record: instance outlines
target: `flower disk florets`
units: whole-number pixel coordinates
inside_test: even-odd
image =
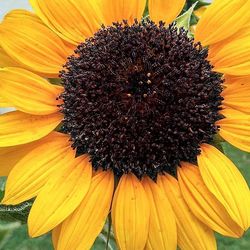
[[[91,157],[94,168],[112,169],[117,176],[125,172],[132,172],[139,177],[145,174],[154,179],[159,172],[165,171],[174,173],[180,161],[194,162],[199,152],[199,144],[206,142],[210,142],[218,129],[215,122],[221,118],[218,113],[221,102],[221,85],[222,81],[220,75],[212,71],[212,67],[206,59],[209,51],[187,36],[187,32],[183,29],[178,30],[173,24],[167,27],[162,23],[157,24],[148,21],[136,22],[131,26],[126,23],[115,23],[109,27],[102,27],[93,37],[88,39],[77,47],[75,55],[70,57],[61,76],[65,89],[60,98],[65,102],[61,107],[65,117],[63,123],[63,130],[71,136],[73,148],[77,148],[77,154],[88,153]]]

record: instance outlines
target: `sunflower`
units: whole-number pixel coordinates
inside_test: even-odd
[[[250,222],[249,209],[250,205],[249,188],[236,166],[215,146],[217,140],[225,140],[242,150],[250,152],[250,46],[250,0],[225,0],[215,1],[208,7],[196,26],[193,39],[184,28],[177,28],[173,22],[184,7],[185,0],[148,0],[149,18],[142,18],[147,0],[85,0],[29,0],[36,14],[23,10],[14,10],[6,15],[0,27],[1,64],[0,75],[0,107],[13,106],[17,110],[0,115],[0,143],[1,175],[8,176],[2,204],[13,205],[35,198],[28,219],[29,234],[33,238],[52,231],[54,249],[89,249],[102,229],[110,212],[117,243],[120,249],[176,249],[177,245],[182,249],[216,249],[214,231],[226,236],[238,238],[248,229]]]

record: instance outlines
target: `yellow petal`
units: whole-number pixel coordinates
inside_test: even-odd
[[[212,46],[210,49],[209,59],[214,66],[214,70],[221,73],[233,75],[237,75],[241,76],[250,74],[250,35],[249,35],[242,38],[231,41],[220,49],[217,49],[215,53]]]
[[[78,44],[82,42],[87,38],[92,36],[100,27],[103,22],[101,18],[101,14],[99,6],[97,0],[87,0],[83,1],[79,0],[70,0],[72,1],[64,0],[30,0],[30,2],[37,15],[42,19],[45,24],[49,27],[59,36],[70,43],[74,44]],[[117,2],[115,1],[111,6]]]
[[[18,63],[7,54],[3,49],[3,48],[0,47],[0,67],[16,66],[18,66]]]
[[[123,250],[129,249],[134,250],[143,250],[147,240],[148,233],[149,219],[149,215],[150,211],[147,197],[143,187],[140,181],[132,174],[124,174],[121,178],[119,182],[118,186],[116,190],[112,207],[112,218],[114,229],[115,235],[120,249]]]
[[[204,6],[203,6],[194,11],[194,13],[196,16],[197,17],[200,19],[203,14],[204,14],[207,9],[208,6],[206,5]]]
[[[61,122],[62,118],[62,114],[58,113],[53,113],[55,114],[41,116],[35,115],[26,114],[19,111],[14,111],[0,115],[0,147],[5,147],[18,145],[28,143],[40,139],[48,134]]]
[[[32,149],[33,147],[32,143],[30,143],[28,144],[22,145],[4,148],[0,148],[0,176],[8,176],[9,173],[16,163]]]
[[[242,78],[232,84],[231,84],[226,81],[225,82],[226,86],[221,94],[222,95],[224,99],[222,103],[224,107],[230,107],[234,109],[238,110],[247,114],[250,114],[250,78],[248,82],[248,77],[245,78],[247,79]]]
[[[148,240],[146,245],[146,249],[152,249],[163,250],[167,249],[172,250],[176,249],[177,245],[177,232],[175,216],[170,204],[162,189],[153,181],[149,177],[145,177],[142,182],[147,195],[149,201],[150,211],[149,229]]]
[[[32,21],[36,21],[42,24],[43,22],[33,13],[24,9],[13,9],[4,16],[4,19],[8,19],[8,21],[16,21],[16,18],[28,19]]]
[[[0,34],[1,36],[0,45],[8,54],[22,65],[31,70],[48,77],[57,77],[59,72],[66,61],[68,56],[73,53],[69,49],[56,34],[44,25],[39,18],[38,18],[33,14],[24,10],[15,10],[6,15],[3,21],[0,25]]]
[[[241,29],[244,24],[247,23],[250,17],[250,11],[249,13],[250,4],[250,0],[234,0],[230,1],[226,0],[218,0],[220,1],[215,1],[210,5],[202,16],[197,25],[195,35],[195,41],[201,41],[204,46],[213,44],[227,38],[235,33],[240,29]]]
[[[235,76],[225,75],[224,77],[224,81],[223,85],[224,85],[223,93],[231,94],[231,92],[241,92],[241,88],[246,87],[248,85],[250,85],[250,77],[248,76]]]
[[[134,23],[134,19],[141,20],[144,11],[146,6],[146,0],[115,0],[117,1],[109,0],[105,0],[101,1],[98,1],[101,3],[100,8],[103,14],[105,22],[108,26],[114,22],[120,22],[124,20],[127,20],[129,24],[130,24]]]
[[[68,164],[68,161],[74,159],[74,152],[70,146],[69,137],[63,134],[53,132],[41,141],[43,143],[37,143],[34,148],[29,151],[25,156],[20,159],[11,171],[8,177],[6,184],[5,194],[4,198],[2,202],[7,205],[14,205],[20,203],[33,197],[37,195],[41,188],[43,187],[51,173],[56,169],[59,169]]]
[[[50,176],[45,185],[39,193],[31,209],[28,219],[29,236],[36,237],[48,232],[49,231],[59,224],[75,210],[88,192],[91,180],[92,172],[92,168],[89,157],[83,155],[77,158],[72,159],[65,166],[61,166],[61,169],[56,169]]]
[[[250,204],[249,189],[243,177],[235,165],[224,155],[220,151],[214,147],[210,145],[206,144],[202,144],[201,149],[201,153],[198,157],[198,163],[200,171],[202,178],[210,192],[218,199],[225,208],[234,221],[243,229],[246,230],[249,226],[249,210]]]
[[[62,224],[58,246],[57,250],[61,250],[76,249],[86,250],[90,249],[99,233],[100,233],[104,225],[110,209],[111,203],[114,187],[114,177],[112,171],[102,171],[93,177],[89,190],[87,194],[79,206]]]
[[[219,111],[219,113],[228,118],[239,118],[243,117],[243,119],[246,115],[246,114],[238,110],[234,109],[233,108],[224,106],[222,109],[222,110]]]
[[[149,0],[148,4],[149,10],[150,19],[158,23],[159,21],[163,21],[167,24],[168,24],[174,21],[174,20],[179,14],[182,10],[184,6],[186,1],[184,0],[174,0],[176,1],[168,0]]]
[[[1,108],[6,107],[13,107],[13,105],[1,96],[0,97],[0,106]]]
[[[52,230],[52,241],[54,249],[58,250],[56,249],[58,249],[58,243],[61,231],[61,228],[62,224],[60,224]]]
[[[176,218],[177,230],[177,242],[180,249],[190,250],[200,249],[198,250],[207,249],[216,249],[216,243],[213,231],[195,217],[191,212],[185,201],[181,193],[177,180],[173,177],[167,174],[168,175],[162,175],[158,176],[157,182],[160,186],[162,190],[164,190],[166,195],[170,202]]]
[[[1,96],[13,104],[14,107],[23,112],[36,115],[46,115],[54,113],[58,111],[59,109],[58,105],[61,104],[61,100],[56,100],[64,88],[50,84],[47,80],[44,79],[39,76],[28,71],[20,68],[6,68],[0,69],[0,82]]]
[[[236,83],[241,85],[241,84],[245,85],[246,84],[250,84],[250,76],[238,76],[230,75],[226,75],[224,76],[225,80],[225,84],[227,85]]]
[[[229,215],[226,210],[223,206],[213,195],[208,189],[203,181],[199,171],[198,167],[188,163],[182,163],[180,168],[178,170],[178,178],[182,194],[186,202],[193,213],[198,219],[207,225],[213,230],[218,232],[223,235],[237,238],[241,237],[244,231],[235,223]]]
[[[234,41],[244,38],[248,36],[249,38],[250,34],[250,24],[248,23],[247,23],[242,27],[235,33],[229,37],[217,43],[213,44],[209,47],[209,57],[212,57],[216,55],[218,51],[219,51],[226,45]]]
[[[21,145],[3,148],[0,148],[0,176],[8,176],[13,167],[27,154],[33,149],[38,146],[46,142],[52,138],[57,134],[56,132],[52,132],[47,136],[37,141]]]
[[[250,115],[242,114],[234,114],[236,115],[232,115],[227,118],[218,121],[217,124],[220,127],[219,132],[220,136],[233,145],[244,151],[250,152]]]
[[[245,76],[250,74],[250,69],[249,71],[250,66],[249,59],[250,61],[250,57],[249,57],[245,59],[246,61],[246,62],[238,64],[231,66],[220,67],[218,66],[216,67],[215,65],[214,70],[220,73],[227,74],[232,74],[240,76]],[[243,54],[241,55],[237,55],[236,57],[232,57],[232,60],[236,60],[237,61]],[[245,53],[244,51],[243,53]],[[248,51],[247,53],[249,53]]]

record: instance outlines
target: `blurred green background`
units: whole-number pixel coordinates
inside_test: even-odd
[[[0,220],[0,250],[52,250],[51,236],[50,234],[34,239],[30,239],[27,234],[27,227],[24,222],[30,207],[30,203],[26,203],[14,212],[12,211],[6,218],[6,209],[0,209],[0,218],[5,218],[5,220]],[[223,148],[225,153],[239,168],[250,186],[250,154],[241,151],[232,146],[227,143],[223,143]],[[217,234],[217,242],[219,250],[250,250],[250,229],[241,239],[234,239],[223,237]],[[28,0],[0,0],[0,20],[8,10],[16,8],[24,8],[29,9]],[[106,225],[103,231],[98,238],[92,250],[101,250],[106,248],[110,250],[116,249],[112,232],[108,247],[105,242],[107,237],[108,226]],[[2,179],[0,183],[0,197],[3,193],[4,187],[4,180]]]

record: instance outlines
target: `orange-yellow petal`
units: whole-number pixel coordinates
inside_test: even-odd
[[[58,250],[58,243],[61,231],[61,228],[62,224],[59,224],[59,225],[55,227],[52,231],[52,241],[54,249]]]
[[[36,147],[46,142],[52,138],[53,138],[53,136],[57,134],[56,132],[52,132],[47,136],[37,141],[21,145],[8,147],[2,148],[0,148],[0,176],[8,176],[13,167],[27,154]]]
[[[148,198],[150,209],[149,231],[148,238],[146,246],[146,249],[155,250],[153,249],[163,250],[167,249],[172,250],[176,249],[177,245],[177,232],[175,216],[167,197],[165,195],[163,190],[152,180],[148,177],[144,177],[142,182]]]
[[[87,193],[90,185],[92,173],[92,168],[89,157],[83,155],[74,159],[73,159],[59,169],[56,169],[49,177],[45,185],[39,193],[30,211],[28,219],[28,223],[29,235],[32,237],[36,237],[46,233],[58,225],[72,213],[79,205]]]
[[[7,107],[13,107],[13,105],[1,96],[0,97],[0,108]]]
[[[45,24],[49,27],[59,36],[68,42],[76,45],[82,42],[87,38],[93,35],[100,27],[103,22],[102,18],[102,14],[98,5],[99,1],[95,0],[70,0],[72,1],[64,0],[30,0],[30,2],[37,15],[42,19]],[[111,8],[117,2],[115,1],[109,7]]]
[[[174,21],[174,20],[179,14],[182,10],[184,6],[186,1],[184,0],[174,0],[176,1],[168,0],[149,0],[148,4],[149,10],[150,19],[158,23],[159,21],[163,21],[167,23],[165,24],[168,24]]]
[[[239,114],[229,115],[228,117],[218,121],[217,124],[220,127],[219,132],[220,136],[233,145],[244,151],[250,152],[250,115],[248,115],[241,113],[242,114],[238,113]]]
[[[93,178],[88,192],[79,206],[62,224],[57,250],[61,250],[76,249],[86,250],[90,249],[99,233],[100,233],[104,225],[110,209],[113,194],[114,186],[114,177],[112,171],[102,171],[93,177]]]
[[[247,23],[242,27],[235,33],[229,37],[217,43],[213,44],[209,47],[209,57],[211,57],[215,56],[217,52],[221,50],[224,46],[234,41],[244,38],[248,36],[249,38],[250,34],[250,24],[248,23]]]
[[[148,201],[145,191],[140,181],[132,174],[124,174],[121,178],[115,193],[112,208],[112,220],[114,228],[115,235],[118,245],[121,250],[134,249],[143,250],[145,246],[147,240],[149,227],[149,213],[150,213]]]
[[[249,75],[250,73],[250,35],[238,39],[234,40],[233,40],[223,46],[219,49],[218,49],[214,52],[214,48],[212,47],[210,48],[209,59],[214,66],[214,70],[221,73],[232,75],[236,75],[240,76]]]
[[[250,69],[249,71],[250,65],[249,61],[250,59],[249,55],[248,58],[244,59],[245,61],[245,62],[237,64],[230,66],[218,66],[218,65],[214,67],[214,70],[220,73],[227,74],[227,73],[241,76],[239,75],[245,76],[250,74]],[[242,55],[243,58],[245,51],[242,54],[238,55],[235,56],[237,57],[232,56],[231,60],[235,60],[235,62],[239,60]],[[247,53],[249,53],[248,51]]]
[[[224,105],[225,106],[221,108],[223,109],[219,111],[219,113],[228,118],[234,118],[239,117],[237,118],[244,117],[246,116],[246,114],[238,110],[234,109],[230,107],[228,107]]]
[[[58,113],[47,115],[41,116],[28,114],[18,111],[11,112],[0,115],[0,147],[5,147],[18,145],[28,143],[39,139],[47,135],[61,122],[62,118],[62,114]]]
[[[13,168],[10,173],[7,180],[6,185],[4,200],[1,202],[7,205],[14,205],[20,203],[33,197],[37,195],[40,190],[44,185],[47,181],[51,173],[56,169],[60,169],[68,164],[69,160],[74,159],[75,152],[70,147],[69,137],[63,134],[59,133],[53,132],[45,138],[41,140],[41,143],[37,142],[32,150],[22,157]]]
[[[8,176],[11,170],[18,161],[33,148],[32,142],[28,144],[10,147],[2,148],[0,148],[0,176]]]
[[[15,10],[7,14],[0,26],[0,37],[1,35],[0,43],[1,47],[13,58],[25,67],[33,71],[48,77],[57,77],[59,72],[69,56],[72,52],[55,33],[43,24],[40,19],[30,12],[23,10]]]
[[[178,170],[178,178],[182,194],[186,202],[193,213],[199,220],[206,224],[210,228],[218,232],[223,235],[238,238],[242,236],[244,231],[234,222],[226,210],[223,206],[213,195],[208,189],[203,181],[198,168],[190,163],[182,163],[180,168]]]
[[[198,163],[201,175],[204,182],[209,190],[220,202],[225,208],[233,220],[244,230],[248,229],[250,223],[249,220],[249,212],[250,202],[249,189],[246,182],[241,174],[235,165],[223,154],[219,150],[212,146],[207,144],[201,144],[201,153],[198,157]]]
[[[241,84],[245,85],[246,83],[249,84],[250,84],[250,76],[241,76],[227,75],[227,73],[224,77],[226,86],[227,85],[237,83],[237,84]]]
[[[64,88],[50,84],[48,81],[33,73],[24,69],[8,67],[6,68],[0,69],[0,82],[1,96],[12,104],[17,109],[26,113],[37,115],[46,115],[54,113],[60,110],[58,106],[61,102],[57,99],[60,94]]]
[[[218,42],[232,35],[242,28],[243,25],[249,21],[250,17],[250,11],[249,13],[250,5],[250,0],[234,0],[230,1],[226,0],[219,0],[215,1],[210,5],[202,16],[197,25],[195,35],[195,40],[201,42],[204,46],[213,44]]]
[[[224,107],[229,107],[240,111],[247,114],[250,114],[250,81],[249,77],[246,77],[246,79],[242,78],[239,78],[239,80],[235,80],[234,83],[229,83],[225,80],[225,87],[222,93],[220,94],[222,95],[224,99],[222,103]]]
[[[163,175],[158,176],[157,183],[160,185],[161,189],[165,191],[165,194],[168,198],[170,202],[176,218],[177,230],[177,242],[180,249],[190,250],[201,249],[199,250],[206,249],[216,249],[216,243],[213,231],[194,216],[191,212],[185,201],[182,195],[179,187],[178,182],[175,178],[167,174],[163,176]]]
[[[196,16],[197,17],[200,19],[203,14],[204,14],[207,9],[208,5],[204,5],[206,6],[203,6],[194,11],[194,13]]]
[[[109,0],[103,0],[100,8],[103,14],[104,19],[106,24],[110,25],[111,24],[118,21],[120,22],[124,20],[127,20],[130,25],[134,22],[134,19],[141,20],[144,11],[146,6],[146,0],[115,0],[117,1]]]
[[[0,47],[0,67],[18,66],[18,63],[13,59],[5,52],[3,48]]]

